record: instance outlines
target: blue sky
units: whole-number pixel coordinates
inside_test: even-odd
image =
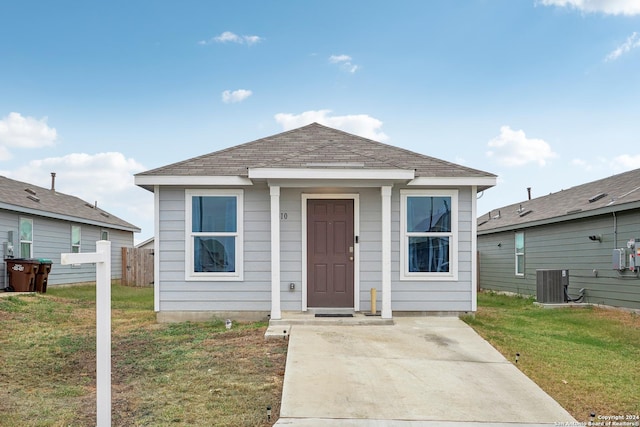
[[[534,198],[640,166],[640,0],[576,0],[286,1],[24,1],[3,3],[0,30],[0,174],[48,188],[52,171],[57,173],[56,189],[85,199],[144,229],[136,238],[137,243],[153,235],[153,194],[134,186],[133,174],[266,136],[315,121],[390,144],[499,175],[497,186],[485,192],[478,202],[478,214],[526,199],[529,186]]]

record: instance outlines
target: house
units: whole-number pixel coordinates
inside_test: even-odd
[[[0,242],[3,248],[3,258],[44,258],[52,261],[52,268],[48,275],[48,285],[95,282],[95,264],[67,265],[60,265],[60,253],[92,252],[96,250],[96,241],[109,240],[112,244],[112,277],[119,280],[122,272],[121,247],[133,247],[133,232],[140,232],[139,228],[99,208],[96,204],[88,203],[76,197],[55,191],[55,174],[52,173],[52,188],[44,188],[0,176]],[[0,290],[8,286],[6,263],[1,263]]]
[[[151,237],[142,242],[141,242],[136,245],[135,244],[135,248],[140,249],[154,249],[154,239],[155,238]]]
[[[392,318],[392,312],[467,312],[476,310],[476,193],[495,185],[496,175],[461,166],[313,123],[307,126],[137,174],[135,184],[155,193],[155,306],[159,321],[219,317],[280,319],[283,311],[306,311],[319,308],[371,310],[371,288],[377,289],[377,303],[383,318]]]
[[[536,296],[537,270],[567,270],[569,297],[576,298],[584,288],[583,301],[596,304],[640,309],[640,169],[630,171],[577,186],[541,197],[494,209],[478,218],[478,239],[480,282],[481,288]]]

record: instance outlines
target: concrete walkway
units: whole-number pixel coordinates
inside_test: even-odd
[[[401,427],[436,426],[455,427],[475,424],[484,426],[547,425],[562,422],[575,422],[571,415],[462,321],[454,317],[398,317],[393,325],[295,325],[291,326],[280,416],[276,426],[394,426]]]

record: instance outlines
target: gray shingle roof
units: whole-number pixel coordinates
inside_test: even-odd
[[[455,164],[351,134],[315,123],[306,126],[225,149],[144,172],[136,176],[248,176],[248,168],[273,168],[342,167],[336,163],[344,163],[344,168],[354,164],[363,169],[398,169],[415,170],[415,177],[496,177],[492,174]]]
[[[478,232],[482,233],[509,229],[522,228],[537,222],[550,222],[566,220],[574,218],[599,214],[606,212],[634,208],[640,204],[640,169],[634,170],[566,189],[541,197],[494,209],[478,218]]]
[[[139,228],[91,204],[76,197],[27,183],[0,176],[0,208],[22,212],[26,212],[36,215],[51,217],[111,228],[140,232]]]

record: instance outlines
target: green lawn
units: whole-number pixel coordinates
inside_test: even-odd
[[[157,324],[153,310],[153,290],[149,288],[132,288],[112,286],[112,420],[114,426],[213,426],[264,426],[273,424],[267,422],[266,407],[272,406],[272,421],[278,417],[286,354],[286,341],[264,341],[265,323],[237,324],[228,332],[222,321],[198,323]],[[95,286],[64,287],[49,287],[47,294],[0,297],[0,355],[2,359],[0,397],[0,426],[95,426],[95,356]]]
[[[599,415],[640,415],[640,315],[619,310],[588,308],[543,309],[533,305],[533,299],[501,295],[483,292],[478,295],[478,311],[474,317],[464,317],[465,321],[507,358],[515,363],[516,353],[520,353],[517,366],[557,401],[579,421],[589,421],[589,414],[593,412]]]

